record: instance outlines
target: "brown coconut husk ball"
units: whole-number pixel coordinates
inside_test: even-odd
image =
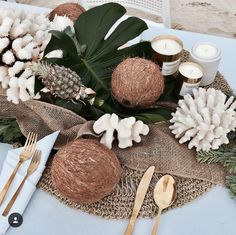
[[[51,171],[52,179],[53,184],[59,193],[75,203],[92,203],[100,200],[114,191],[118,182],[119,182],[121,174],[121,169],[120,164],[114,152],[95,140],[89,139],[79,139],[70,143],[58,151],[53,160]]]
[[[55,16],[55,15],[62,16],[66,16],[72,20],[74,23],[80,15],[84,12],[85,12],[85,10],[80,4],[74,3],[64,3],[66,4],[62,4],[55,8],[49,15],[49,17],[48,17],[50,21],[54,21],[53,20]]]
[[[116,67],[112,75],[112,79],[111,83],[112,93],[117,101],[125,106],[133,108],[143,107],[147,107],[154,104],[159,98],[163,92],[164,88],[164,79],[162,75],[158,65],[151,61],[143,58],[136,57],[134,58],[127,58]]]

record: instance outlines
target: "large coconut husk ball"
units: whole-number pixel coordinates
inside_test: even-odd
[[[111,83],[112,93],[117,101],[125,106],[134,108],[137,107],[147,107],[155,103],[159,98],[163,92],[164,88],[164,79],[162,75],[158,65],[151,61],[146,59],[135,57],[137,58],[130,58],[126,59],[117,66],[114,71],[112,75],[112,79]]]
[[[114,191],[121,175],[121,168],[118,160],[114,152],[95,140],[87,139],[79,139],[70,143],[58,151],[53,160],[51,171],[52,179],[53,184],[59,193],[75,203],[92,203],[100,200]]]
[[[62,16],[66,16],[72,20],[74,23],[80,15],[84,12],[85,12],[85,9],[80,5],[76,3],[64,3],[66,4],[62,4],[55,8],[49,15],[49,20],[52,22],[55,16],[55,15]]]

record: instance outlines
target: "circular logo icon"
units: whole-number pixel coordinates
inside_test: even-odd
[[[23,216],[22,218],[21,214],[17,213],[13,213],[8,217],[8,221],[10,225],[10,226],[14,227],[18,227],[22,225],[23,221]]]

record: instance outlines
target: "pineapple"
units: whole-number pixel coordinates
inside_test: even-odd
[[[87,97],[95,94],[95,93],[92,89],[88,88],[87,88],[82,84],[81,79],[77,73],[68,68],[54,64],[50,64],[43,62],[39,63],[34,63],[33,65],[33,69],[35,72],[41,79],[46,88],[49,89],[52,94],[63,99],[68,100],[76,99],[79,100],[83,100],[87,98]]]

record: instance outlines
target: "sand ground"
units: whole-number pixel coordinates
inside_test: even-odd
[[[236,0],[175,0],[171,0],[171,15],[173,27],[182,28],[189,31],[197,32],[215,35],[233,38],[236,38]],[[18,0],[18,2],[23,2],[34,5],[41,6],[49,7],[53,8],[58,5],[65,2],[78,2],[78,0],[50,0],[52,1],[44,0]],[[156,17],[141,13],[137,13],[141,17],[148,18],[152,20],[157,20]]]

